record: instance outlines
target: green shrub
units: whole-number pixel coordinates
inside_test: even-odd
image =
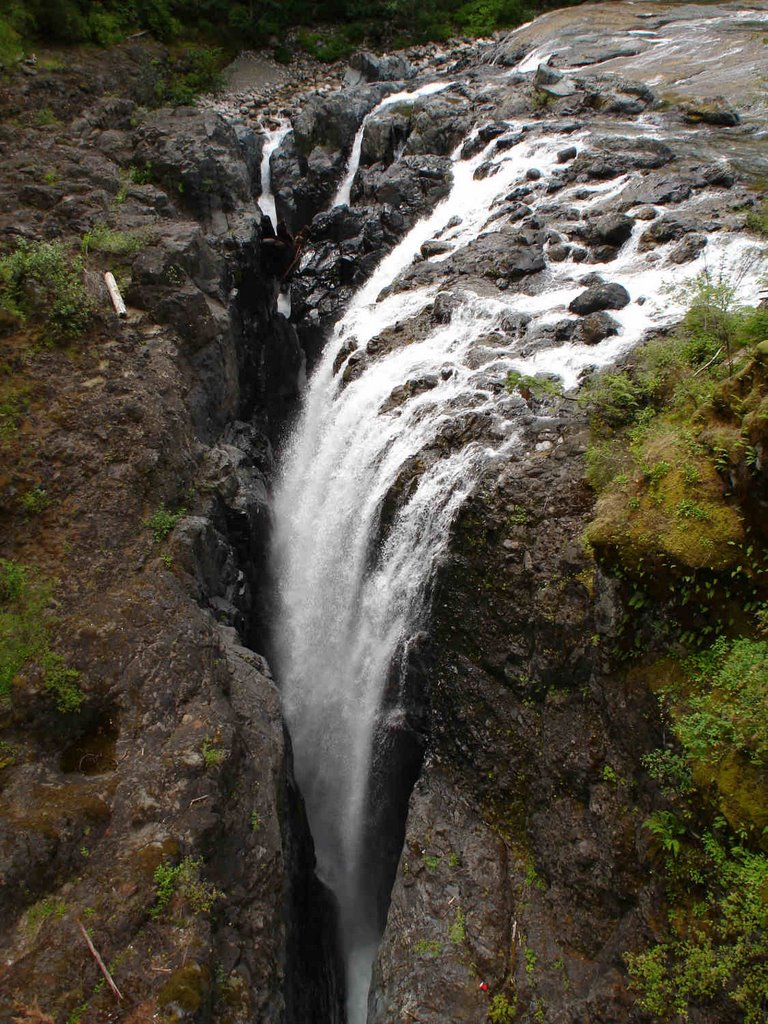
[[[146,234],[142,231],[121,231],[114,229],[103,223],[99,222],[83,235],[81,245],[82,252],[86,256],[90,251],[101,252],[116,255],[133,255],[146,245]]]
[[[12,66],[18,62],[23,56],[23,49],[19,35],[11,25],[5,18],[0,18],[0,68],[7,68]]]
[[[684,855],[675,860],[672,873],[668,875],[675,928],[668,939],[641,953],[627,955],[630,979],[638,994],[640,1007],[661,1021],[687,1019],[693,1006],[705,1006],[721,994],[737,1005],[745,1024],[763,1024],[768,997],[768,901],[768,858],[762,852],[751,852],[737,844],[729,845],[713,831],[706,831],[697,842],[694,836]]]
[[[152,531],[155,542],[160,543],[170,534],[175,526],[186,514],[186,510],[184,507],[174,511],[167,508],[163,502],[158,509],[145,521],[145,525]]]
[[[46,690],[52,697],[58,710],[62,713],[76,713],[80,708],[84,698],[79,685],[80,673],[66,664],[65,660],[58,654],[49,650],[42,655],[42,664],[44,672],[44,686]]]
[[[0,448],[16,433],[20,422],[29,405],[29,389],[25,386],[20,386],[12,379],[5,378],[4,368],[0,366]]]
[[[54,342],[66,342],[85,332],[90,322],[91,308],[83,283],[83,264],[81,259],[70,254],[58,243],[21,241],[13,252],[0,258],[0,310],[18,326],[28,323],[39,325],[45,339]]]
[[[517,0],[473,0],[460,6],[456,13],[455,20],[460,33],[476,36],[488,36],[498,28],[516,25],[526,20],[528,12],[522,3]]]
[[[50,498],[46,490],[40,487],[35,487],[24,494],[21,498],[21,503],[25,512],[30,515],[40,515],[50,504]]]
[[[221,49],[214,47],[191,47],[176,62],[172,73],[158,81],[155,91],[155,98],[158,105],[184,106],[192,104],[199,95],[219,92],[223,84],[221,70],[225,62],[225,56]]]
[[[514,1024],[516,1013],[516,999],[512,1005],[504,994],[497,994],[492,998],[488,1014],[488,1020],[493,1024]]]
[[[748,213],[746,217],[746,225],[748,229],[764,237],[768,237],[768,201],[763,201],[759,210]]]
[[[193,914],[206,914],[210,912],[216,900],[222,897],[223,893],[210,883],[201,879],[202,861],[187,856],[178,865],[160,864],[154,872],[155,890],[155,903],[150,912],[150,916],[156,919],[162,916],[172,900],[178,899],[182,905],[186,905]]]
[[[214,738],[208,736],[203,740],[202,749],[202,754],[205,767],[208,769],[218,766],[224,759],[226,755],[226,751],[221,747],[217,746]]]
[[[562,397],[563,393],[562,384],[559,380],[547,377],[523,375],[516,371],[510,371],[507,375],[505,382],[505,388],[511,394],[518,392],[527,398],[531,396],[538,398],[551,397]]]
[[[735,640],[720,639],[705,653],[691,658],[687,663],[696,687],[683,700],[682,709],[675,716],[675,732],[689,757],[702,764],[713,765],[734,749],[746,755],[752,763],[762,766],[768,762],[768,642],[743,637]]]

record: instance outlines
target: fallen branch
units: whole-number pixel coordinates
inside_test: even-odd
[[[723,350],[722,345],[710,360],[698,369],[693,375],[693,378],[697,376],[712,364],[719,356]]]
[[[110,988],[118,1001],[123,998],[121,993],[114,982],[110,974],[101,957],[95,948],[82,923],[78,919],[77,923],[91,953]]]
[[[127,310],[112,272],[106,272],[104,275],[105,281],[113,306],[118,317],[123,318],[127,317]]]

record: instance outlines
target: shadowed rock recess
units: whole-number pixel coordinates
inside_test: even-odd
[[[597,500],[584,475],[592,425],[578,392],[616,364],[632,373],[635,345],[674,334],[688,299],[670,287],[714,267],[739,281],[739,300],[757,307],[762,284],[748,229],[765,216],[758,193],[768,172],[765,97],[743,89],[744,74],[763,72],[768,5],[618,3],[555,11],[504,38],[389,57],[358,55],[345,81],[277,112],[219,100],[150,114],[143,108],[165,51],[144,41],[12,71],[1,92],[0,239],[4,253],[25,242],[56,241],[73,261],[83,253],[90,326],[67,344],[48,344],[34,324],[3,316],[0,388],[0,612],[17,614],[9,566],[23,572],[27,655],[15,664],[0,706],[0,1023],[420,1024],[641,1024],[665,1018],[630,985],[627,958],[669,938],[664,866],[648,817],[675,807],[642,758],[672,743],[648,666],[684,650],[657,627],[672,606],[660,579],[708,568],[667,563],[642,598],[603,515],[591,549],[583,540]],[[752,424],[748,470],[727,462],[725,397],[719,396],[712,488],[763,552],[766,487],[761,432]],[[267,185],[289,230],[305,232],[287,288],[257,201]],[[700,987],[687,1009],[694,1024],[744,1022],[740,1001],[715,984]],[[115,319],[102,281],[108,268],[117,274],[130,315]],[[724,52],[715,90],[704,76],[710,52]],[[707,829],[714,785],[689,829]],[[744,384],[756,395],[763,376],[758,356]],[[680,936],[697,912],[689,905],[672,920]],[[84,928],[122,995],[106,985]],[[252,114],[282,124],[278,142]],[[262,152],[269,143],[271,182],[263,179]]]

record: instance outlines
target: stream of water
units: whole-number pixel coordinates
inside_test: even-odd
[[[365,1024],[371,971],[379,935],[366,877],[363,843],[374,732],[381,713],[382,693],[396,654],[424,623],[429,585],[448,541],[452,521],[481,471],[521,443],[512,400],[498,385],[510,370],[554,373],[571,389],[586,366],[608,365],[650,329],[678,317],[685,298],[669,290],[670,267],[660,246],[652,263],[637,245],[642,223],[609,266],[589,265],[625,286],[633,301],[615,315],[621,331],[599,345],[553,344],[525,356],[518,340],[505,336],[500,326],[509,313],[527,313],[544,323],[569,317],[568,302],[584,288],[578,281],[586,269],[567,260],[547,266],[544,288],[485,297],[468,286],[454,290],[459,303],[450,323],[434,326],[424,337],[368,361],[359,376],[344,385],[333,363],[353,338],[361,349],[382,331],[423,311],[435,298],[436,285],[379,296],[410,265],[423,243],[439,235],[453,250],[433,258],[438,263],[499,225],[488,217],[494,204],[536,167],[546,182],[564,145],[589,146],[589,135],[531,134],[507,151],[491,143],[473,159],[460,160],[460,146],[453,155],[454,178],[450,195],[408,233],[356,295],[331,337],[306,393],[302,414],[286,452],[274,500],[273,567],[278,584],[277,665],[298,778],[316,847],[318,873],[338,899],[345,961],[348,1024]],[[489,441],[473,441],[423,465],[379,544],[381,508],[404,469],[470,412],[487,417]],[[728,271],[739,263],[749,243],[740,237],[713,235],[703,255],[676,275],[690,278],[707,265]],[[583,209],[606,202],[626,183],[622,180],[561,194],[558,200]],[[348,202],[362,143],[362,128],[335,203]],[[405,382],[428,379],[431,386],[392,403],[393,391]],[[378,108],[443,87],[443,83],[411,93],[390,95]],[[490,158],[497,172],[475,181],[474,171]],[[532,205],[548,200],[544,188]]]

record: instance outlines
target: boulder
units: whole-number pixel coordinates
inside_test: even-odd
[[[349,62],[350,68],[345,75],[345,84],[354,86],[362,82],[401,81],[415,76],[415,70],[408,60],[401,55],[375,54],[369,51],[360,51],[352,55]]]
[[[436,239],[432,239],[423,243],[420,248],[421,255],[426,258],[450,252],[453,248],[452,242]]]
[[[688,262],[696,258],[706,245],[706,238],[703,234],[691,233],[682,238],[673,248],[669,255],[669,260],[676,264],[680,264]]]
[[[688,233],[695,231],[700,226],[691,220],[672,216],[662,216],[653,221],[650,226],[641,236],[639,246],[642,251],[656,245],[678,240]]]
[[[585,316],[578,323],[571,338],[573,342],[589,345],[597,344],[606,338],[618,334],[620,326],[614,318],[604,311],[598,311]]]
[[[162,109],[150,115],[137,130],[134,160],[137,165],[151,166],[153,178],[157,181],[199,220],[227,228],[226,215],[252,200],[251,181],[238,137],[231,125],[217,113],[181,107],[172,110]]]
[[[633,219],[623,214],[617,213],[604,215],[589,220],[585,228],[579,232],[574,232],[578,237],[582,237],[589,245],[605,245],[618,248],[622,245],[631,237],[634,226]]]
[[[613,282],[593,285],[573,299],[569,305],[570,311],[583,316],[607,309],[619,310],[625,307],[630,301],[629,293],[622,285]]]

